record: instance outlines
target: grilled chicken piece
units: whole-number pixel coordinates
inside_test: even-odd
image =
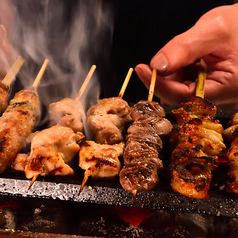
[[[130,108],[127,102],[122,99],[118,97],[113,97],[111,98],[107,98],[98,100],[98,103],[89,108],[87,112],[87,117],[88,123],[90,127],[93,131],[95,135],[95,139],[96,143],[103,144],[111,144],[119,143],[124,141],[124,134],[127,128],[132,120],[130,114]]]
[[[231,123],[231,126],[224,130],[224,138],[231,144],[225,155],[225,158],[227,158],[228,164],[228,180],[227,185],[229,190],[237,194],[238,194],[238,113],[237,113],[233,115]]]
[[[236,137],[232,142],[230,147],[228,150],[226,155],[228,160],[228,181],[227,183],[229,190],[237,194],[238,194],[238,137]]]
[[[70,128],[59,125],[56,125],[49,128],[35,133],[32,139],[31,144],[31,150],[29,155],[23,154],[19,154],[14,162],[12,167],[16,170],[20,170],[25,172],[25,176],[29,179],[35,176],[42,175],[40,176],[53,175],[70,175],[74,174],[73,169],[67,164],[75,157],[78,152],[80,148],[79,144],[85,136],[80,132],[74,133],[72,129]]]
[[[224,143],[222,135],[214,130],[205,128],[203,125],[202,121],[199,119],[193,119],[188,122],[183,123],[181,126],[178,126],[174,125],[173,129],[172,129],[170,141],[172,146],[176,147],[176,146],[192,136],[197,135],[195,136],[199,136],[202,138],[207,139],[207,143],[208,143],[213,146],[212,147],[212,154],[214,154],[214,152],[217,156],[221,151],[225,149],[226,147]]]
[[[208,115],[212,118],[214,118],[217,112],[217,108],[214,103],[211,102],[205,99],[196,96],[190,97],[185,97],[183,101],[181,102],[180,107],[180,108],[184,108],[184,109],[188,114],[197,116],[198,117]]]
[[[172,128],[171,124],[165,117],[164,109],[156,102],[140,101],[131,108],[131,115],[134,122],[129,127],[127,131],[126,142],[126,147],[124,153],[124,166],[120,173],[120,182],[123,188],[128,191],[133,193],[134,195],[138,192],[151,190],[156,186],[159,181],[158,174],[158,170],[163,169],[163,164],[159,157],[159,153],[163,146],[161,137],[169,134]]]
[[[173,190],[191,198],[203,199],[208,197],[212,176],[212,172],[218,165],[218,157],[226,148],[223,139],[222,134],[224,131],[223,127],[218,120],[214,120],[216,109],[215,105],[207,100],[197,97],[187,97],[181,104],[179,108],[172,111],[177,119],[178,124],[174,125],[172,130],[170,139],[172,151],[171,158],[171,163],[169,167],[171,176],[171,186]]]
[[[0,173],[4,172],[4,171],[10,167],[17,155],[26,144],[26,140],[27,138],[34,128],[36,124],[40,114],[40,103],[37,92],[33,90],[21,90],[20,92],[16,93],[13,99],[9,103],[9,105],[6,110],[0,118]]]
[[[0,82],[0,115],[4,112],[8,105],[9,95],[10,87]]]
[[[172,171],[172,176],[171,185],[174,190],[188,197],[193,198],[200,199],[204,199],[209,197],[208,192],[210,188],[210,184],[212,177],[212,172],[218,165],[215,159],[211,157],[203,156],[198,157],[187,157],[183,159],[182,158],[177,162],[172,163],[170,168]]]
[[[90,176],[94,179],[105,178],[112,178],[117,177],[121,168],[121,163],[119,159],[123,154],[125,144],[122,142],[113,145],[103,144],[98,144],[93,141],[85,141],[81,146],[79,157],[79,165],[84,171],[85,169],[84,178],[80,190],[82,190],[86,182]]]
[[[79,101],[70,99],[71,98],[65,98],[60,101],[53,103],[52,102],[49,106],[50,124],[51,126],[54,125],[60,124],[58,125],[66,126],[71,128],[76,132],[82,132],[83,130],[83,125],[81,115],[81,106]]]

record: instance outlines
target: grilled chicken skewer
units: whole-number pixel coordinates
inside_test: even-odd
[[[12,66],[9,71],[0,84],[0,115],[4,112],[8,105],[9,96],[10,88],[12,82],[15,78],[22,66],[25,61],[21,56],[19,56]]]
[[[138,192],[147,191],[152,189],[159,183],[158,170],[163,169],[163,163],[159,157],[159,153],[163,145],[161,137],[169,134],[172,127],[171,123],[166,119],[164,109],[156,102],[152,102],[154,86],[156,77],[156,71],[153,69],[151,84],[147,101],[140,101],[131,108],[131,114],[133,122],[129,127],[127,131],[126,142],[126,146],[124,152],[124,166],[119,175],[121,184],[124,189],[130,192],[135,196]]]
[[[35,127],[38,119],[40,115],[40,103],[38,94],[35,87],[32,89],[25,89],[15,94],[14,98],[10,101],[9,105],[5,111],[0,118],[0,145],[1,149],[0,156],[0,171],[1,173],[10,167],[17,155],[26,144],[27,142],[27,138]]]
[[[52,103],[49,105],[50,125],[54,125],[58,124],[72,128],[75,132],[82,132],[83,130],[82,116],[83,110],[80,101],[80,99],[94,72],[97,66],[93,65],[90,70],[81,87],[76,98],[74,100],[69,98],[65,98],[60,101]]]
[[[224,130],[223,127],[219,121],[214,119],[217,109],[215,105],[207,100],[203,99],[204,95],[204,87],[206,75],[204,71],[201,71],[198,76],[196,91],[196,96],[192,97],[188,97],[184,99],[179,108],[172,111],[178,123],[173,127],[170,140],[173,152],[172,151],[170,168],[171,174],[171,186],[173,190],[191,198],[202,199],[209,197],[210,182],[211,182],[213,170],[218,167],[218,157],[221,152],[225,150],[226,147],[223,141],[222,134]]]
[[[84,137],[84,135],[80,132],[74,133],[72,129],[70,128],[59,125],[56,125],[49,128],[39,131],[35,132],[33,136],[31,136],[31,149],[30,154],[18,154],[12,167],[16,170],[25,172],[25,176],[29,179],[33,178],[30,187],[39,175],[43,176],[50,175],[74,175],[74,171],[68,164],[75,156],[78,152],[80,148],[79,144]]]
[[[197,97],[187,97],[180,105],[179,109],[172,110],[178,123],[173,127],[170,140],[172,148],[171,163],[170,167],[171,173],[171,186],[173,190],[191,198],[203,199],[209,196],[210,183],[212,178],[212,172],[218,165],[218,157],[226,148],[225,143],[224,145],[222,134],[224,130],[222,126],[218,120],[213,120],[217,109],[215,105],[207,100]]]
[[[238,113],[235,113],[232,118],[231,125],[226,129],[225,130],[223,135],[226,140],[230,145],[226,153],[225,154],[225,159],[226,157],[228,164],[227,163],[228,170],[228,174],[227,172],[228,178],[227,187],[229,191],[234,192],[232,193],[238,194]]]
[[[44,130],[35,132],[33,135],[29,136],[31,145],[31,150],[29,154],[19,154],[16,159],[12,167],[16,170],[20,171],[24,171],[27,178],[33,178],[28,189],[31,187],[39,175],[43,176],[50,175],[73,175],[74,173],[73,169],[68,164],[75,156],[78,152],[80,148],[79,144],[85,136],[81,132],[83,128],[83,125],[81,121],[81,110],[79,100],[94,72],[97,66],[93,65],[79,91],[76,99],[74,100],[67,98],[50,105],[51,127]],[[40,72],[33,86],[36,87],[43,72]]]
[[[125,144],[124,141],[124,134],[131,121],[130,112],[130,108],[127,102],[122,99],[124,93],[132,73],[133,69],[130,68],[124,81],[118,97],[107,98],[99,100],[97,104],[88,109],[87,113],[89,126],[90,126],[95,134],[95,141],[86,141],[82,144],[79,155],[79,167],[85,170],[84,177],[80,190],[82,190],[89,177],[94,179],[103,178],[113,178],[118,175],[121,168],[120,158],[123,154]]]

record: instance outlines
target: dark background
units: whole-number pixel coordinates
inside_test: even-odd
[[[197,20],[205,13],[216,6],[232,4],[232,0],[128,0],[102,0],[103,6],[111,9],[112,22],[108,23],[113,25],[113,33],[105,31],[95,37],[93,35],[88,39],[89,47],[85,49],[84,53],[85,57],[90,56],[93,63],[97,65],[97,73],[99,77],[101,85],[101,91],[100,98],[117,96],[128,71],[130,67],[134,68],[137,64],[142,63],[149,64],[152,57],[170,40],[175,36],[187,30],[194,25]],[[34,30],[38,20],[48,10],[48,22],[45,29],[48,47],[57,60],[60,67],[70,72],[70,65],[65,64],[64,60],[61,53],[70,36],[60,37],[60,33],[69,28],[81,4],[86,2],[93,5],[97,0],[52,0],[48,1],[42,0],[26,0],[22,1],[18,0],[12,0],[16,7],[19,17],[24,21],[24,26]],[[136,102],[140,100],[147,99],[148,91],[144,86],[134,71],[126,91],[123,98],[129,102]],[[64,21],[59,24],[56,14],[55,7],[61,5],[63,9],[63,17]],[[24,45],[18,44],[18,49],[21,55],[27,58]],[[19,29],[17,38],[21,39],[23,30]],[[93,20],[88,22],[89,27],[95,25],[93,18],[89,18]],[[96,44],[99,48],[94,52],[90,52]],[[47,1],[47,10],[44,8]],[[43,58],[38,61],[43,63]],[[155,101],[160,99],[154,97]],[[66,91],[71,89],[64,88]]]
[[[105,68],[106,70],[101,72],[102,92],[102,97],[108,97],[117,95],[129,68],[134,67],[139,63],[144,63],[149,64],[151,59],[159,50],[164,45],[175,36],[185,31],[194,25],[197,20],[207,11],[217,6],[228,4],[232,4],[232,1],[214,0],[216,1],[206,0],[195,1],[187,0],[128,0],[113,1],[114,13],[114,31],[110,59],[106,67],[100,67],[100,69]],[[137,102],[138,100],[147,99],[148,91],[134,72],[124,95],[124,99],[130,102]]]

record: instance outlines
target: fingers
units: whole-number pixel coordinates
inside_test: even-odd
[[[149,89],[149,87],[152,75],[152,71],[148,65],[142,64],[138,64],[135,68],[135,70],[138,76],[142,81],[147,89]]]
[[[224,13],[221,18],[221,10],[227,12],[228,7],[221,8],[212,10],[206,14],[191,28],[187,31],[175,37],[164,46],[152,59],[150,64],[151,68],[155,68],[160,74],[165,75],[171,74],[180,68],[188,65],[194,63],[198,59],[202,58],[203,56],[211,54],[217,51],[220,47],[226,43],[229,37],[229,27],[227,23],[228,21],[226,17],[224,20]]]
[[[179,74],[181,73],[179,72],[175,73],[175,74],[165,77],[158,75],[157,75],[154,94],[165,104],[172,105],[178,105],[181,101],[184,96],[185,95],[189,96],[194,95],[195,91],[195,86],[196,86],[194,82],[187,81],[181,83],[178,79],[180,78]],[[152,73],[152,72],[149,66],[144,64],[140,64],[135,67],[135,70],[138,76],[142,81],[146,87],[148,89],[149,89]]]

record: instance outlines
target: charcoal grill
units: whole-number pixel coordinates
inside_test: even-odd
[[[89,179],[83,190],[79,193],[84,171],[82,171],[78,166],[76,158],[73,166],[76,172],[76,176],[68,177],[39,177],[30,189],[28,189],[31,181],[26,179],[22,173],[15,172],[10,170],[2,174],[0,180],[0,195],[3,197],[16,197],[49,200],[53,202],[60,201],[68,202],[78,204],[78,203],[88,205],[119,206],[171,211],[193,213],[207,215],[212,215],[218,217],[238,218],[238,198],[235,194],[227,192],[225,187],[226,181],[226,165],[222,164],[214,173],[213,180],[211,187],[210,198],[202,200],[191,199],[175,192],[171,188],[169,184],[169,179],[166,174],[166,170],[160,174],[160,181],[157,187],[151,191],[138,193],[135,197],[130,193],[122,189],[118,179],[110,180],[93,180]],[[219,110],[217,117],[226,128],[235,110]],[[175,107],[164,107],[168,118],[173,123],[175,122],[170,110]]]

